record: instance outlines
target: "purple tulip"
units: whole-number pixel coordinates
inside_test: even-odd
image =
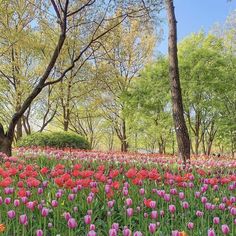
[[[132,199],[131,198],[127,198],[125,201],[126,206],[131,206],[132,204]]]
[[[145,194],[145,190],[146,189],[142,188],[139,190],[139,194],[143,196]]]
[[[165,213],[164,210],[160,210],[160,216],[163,217],[164,217]]]
[[[185,201],[182,203],[182,205],[184,209],[188,209],[189,207],[189,203]]]
[[[108,208],[113,208],[115,203],[115,200],[111,200],[113,201],[108,201],[107,206],[108,204]]]
[[[4,202],[7,206],[8,205],[11,203],[11,198],[7,197],[9,198],[5,198]]]
[[[96,228],[94,224],[91,224],[89,228],[90,230],[91,231],[95,231]]]
[[[230,214],[234,216],[236,215],[236,207],[232,207],[230,210]]]
[[[20,224],[27,225],[28,223],[28,218],[26,214],[22,214],[24,215],[20,215],[19,220]]]
[[[15,199],[13,204],[14,204],[15,207],[17,207],[21,204],[20,203],[19,199]]]
[[[186,197],[185,196],[184,192],[179,192],[179,199],[182,200]]]
[[[169,210],[171,214],[175,214],[173,213],[177,210],[176,209],[175,205],[169,205]]]
[[[8,218],[11,219],[15,218],[16,214],[14,210],[11,210],[7,212]]]
[[[51,204],[53,208],[54,207],[57,207],[58,205],[58,204],[57,200],[52,200]]]
[[[37,192],[40,196],[43,192],[43,188],[38,188]]]
[[[209,229],[208,232],[208,236],[216,236],[214,229]]]
[[[194,227],[194,223],[190,222],[187,224],[188,229],[192,230]]]
[[[115,229],[117,232],[119,229],[119,224],[117,223],[113,223],[112,225],[112,229]]]
[[[201,217],[204,215],[204,212],[198,211],[196,211],[196,216]]]
[[[149,226],[149,231],[152,235],[153,234],[156,232],[156,224],[152,223],[150,223]]]
[[[152,219],[157,219],[158,217],[158,212],[156,211],[152,211],[150,215]]]
[[[74,194],[70,194],[69,193],[68,198],[69,201],[73,201],[75,199],[75,195]]]
[[[153,210],[156,206],[156,201],[150,201],[150,206]]]
[[[36,232],[36,236],[43,236],[43,231],[40,229],[39,228]]]
[[[47,217],[49,213],[49,209],[44,207],[43,207],[41,211],[41,213],[43,217]]]
[[[214,225],[215,224],[219,224],[220,222],[220,218],[218,217],[214,217],[213,220]]]
[[[110,229],[109,232],[109,236],[117,236],[117,231],[114,229]]]
[[[92,203],[93,199],[93,197],[92,196],[88,196],[87,198],[87,202],[88,204]]]
[[[96,236],[97,235],[95,231],[94,230],[90,230],[87,235],[88,236]]]
[[[127,211],[127,215],[128,217],[132,217],[133,213],[133,208],[129,208],[125,211]]]
[[[139,231],[135,231],[137,232],[134,232],[133,236],[143,236],[143,234]]]
[[[131,236],[132,233],[130,229],[126,228],[125,228],[122,233],[123,233],[123,236]]]
[[[71,217],[70,213],[68,212],[64,212],[63,215],[66,221],[68,221]]]
[[[67,223],[67,226],[71,229],[76,228],[77,227],[77,223],[75,219],[74,218],[70,218]]]
[[[90,224],[91,222],[91,215],[86,215],[84,218],[85,225],[86,224]]]
[[[225,224],[221,226],[222,232],[222,233],[226,235],[227,234],[231,231],[230,230],[228,226],[228,225]]]
[[[170,195],[169,194],[165,194],[164,196],[164,200],[167,202],[171,201],[170,200]]]

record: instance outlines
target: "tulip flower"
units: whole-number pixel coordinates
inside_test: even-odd
[[[20,215],[19,220],[20,224],[27,225],[28,223],[28,218],[26,214],[22,214],[24,215]]]
[[[16,214],[14,210],[11,210],[7,212],[8,218],[11,219],[15,218]]]
[[[75,219],[74,218],[70,218],[67,223],[67,226],[71,229],[76,228],[77,227],[77,223]]]
[[[36,236],[43,236],[43,231],[40,229],[39,228],[36,232]]]
[[[229,227],[227,227],[229,226],[225,224],[221,226],[222,233],[225,235],[229,233],[230,231]]]

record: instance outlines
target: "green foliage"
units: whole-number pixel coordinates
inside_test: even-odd
[[[21,139],[17,144],[18,147],[22,147],[37,146],[44,147],[48,146],[49,147],[64,148],[68,147],[72,148],[85,149],[90,149],[90,146],[88,142],[82,137],[76,134],[74,134],[66,132],[53,132],[51,133],[43,132],[41,133],[35,133],[31,135],[29,135]]]

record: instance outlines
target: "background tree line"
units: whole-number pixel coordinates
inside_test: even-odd
[[[177,147],[174,127],[171,112],[171,100],[168,70],[168,58],[164,55],[156,55],[156,49],[161,38],[161,29],[158,23],[158,12],[164,7],[161,1],[155,4],[151,1],[79,1],[19,1],[10,0],[0,3],[0,61],[0,122],[6,130],[11,122],[12,114],[21,112],[24,102],[38,84],[58,43],[58,38],[66,29],[66,36],[59,54],[44,83],[42,91],[30,104],[17,122],[13,138],[14,142],[34,132],[61,130],[80,134],[88,140],[92,148],[108,150],[135,151],[145,151],[165,153],[177,153]],[[224,25],[214,26],[210,33],[198,32],[187,37],[178,44],[179,69],[181,82],[185,118],[190,136],[192,154],[209,154],[213,152],[229,153],[234,155],[236,142],[236,20],[236,12],[233,12],[228,18]],[[65,30],[62,27],[63,16],[66,21]]]

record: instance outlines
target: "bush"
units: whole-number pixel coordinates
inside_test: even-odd
[[[32,146],[47,147],[65,148],[67,147],[71,148],[84,149],[90,149],[90,146],[87,140],[79,135],[66,132],[54,132],[48,133],[50,132],[44,133],[45,132],[41,133],[35,133],[22,138],[17,144],[18,147],[28,147]]]

